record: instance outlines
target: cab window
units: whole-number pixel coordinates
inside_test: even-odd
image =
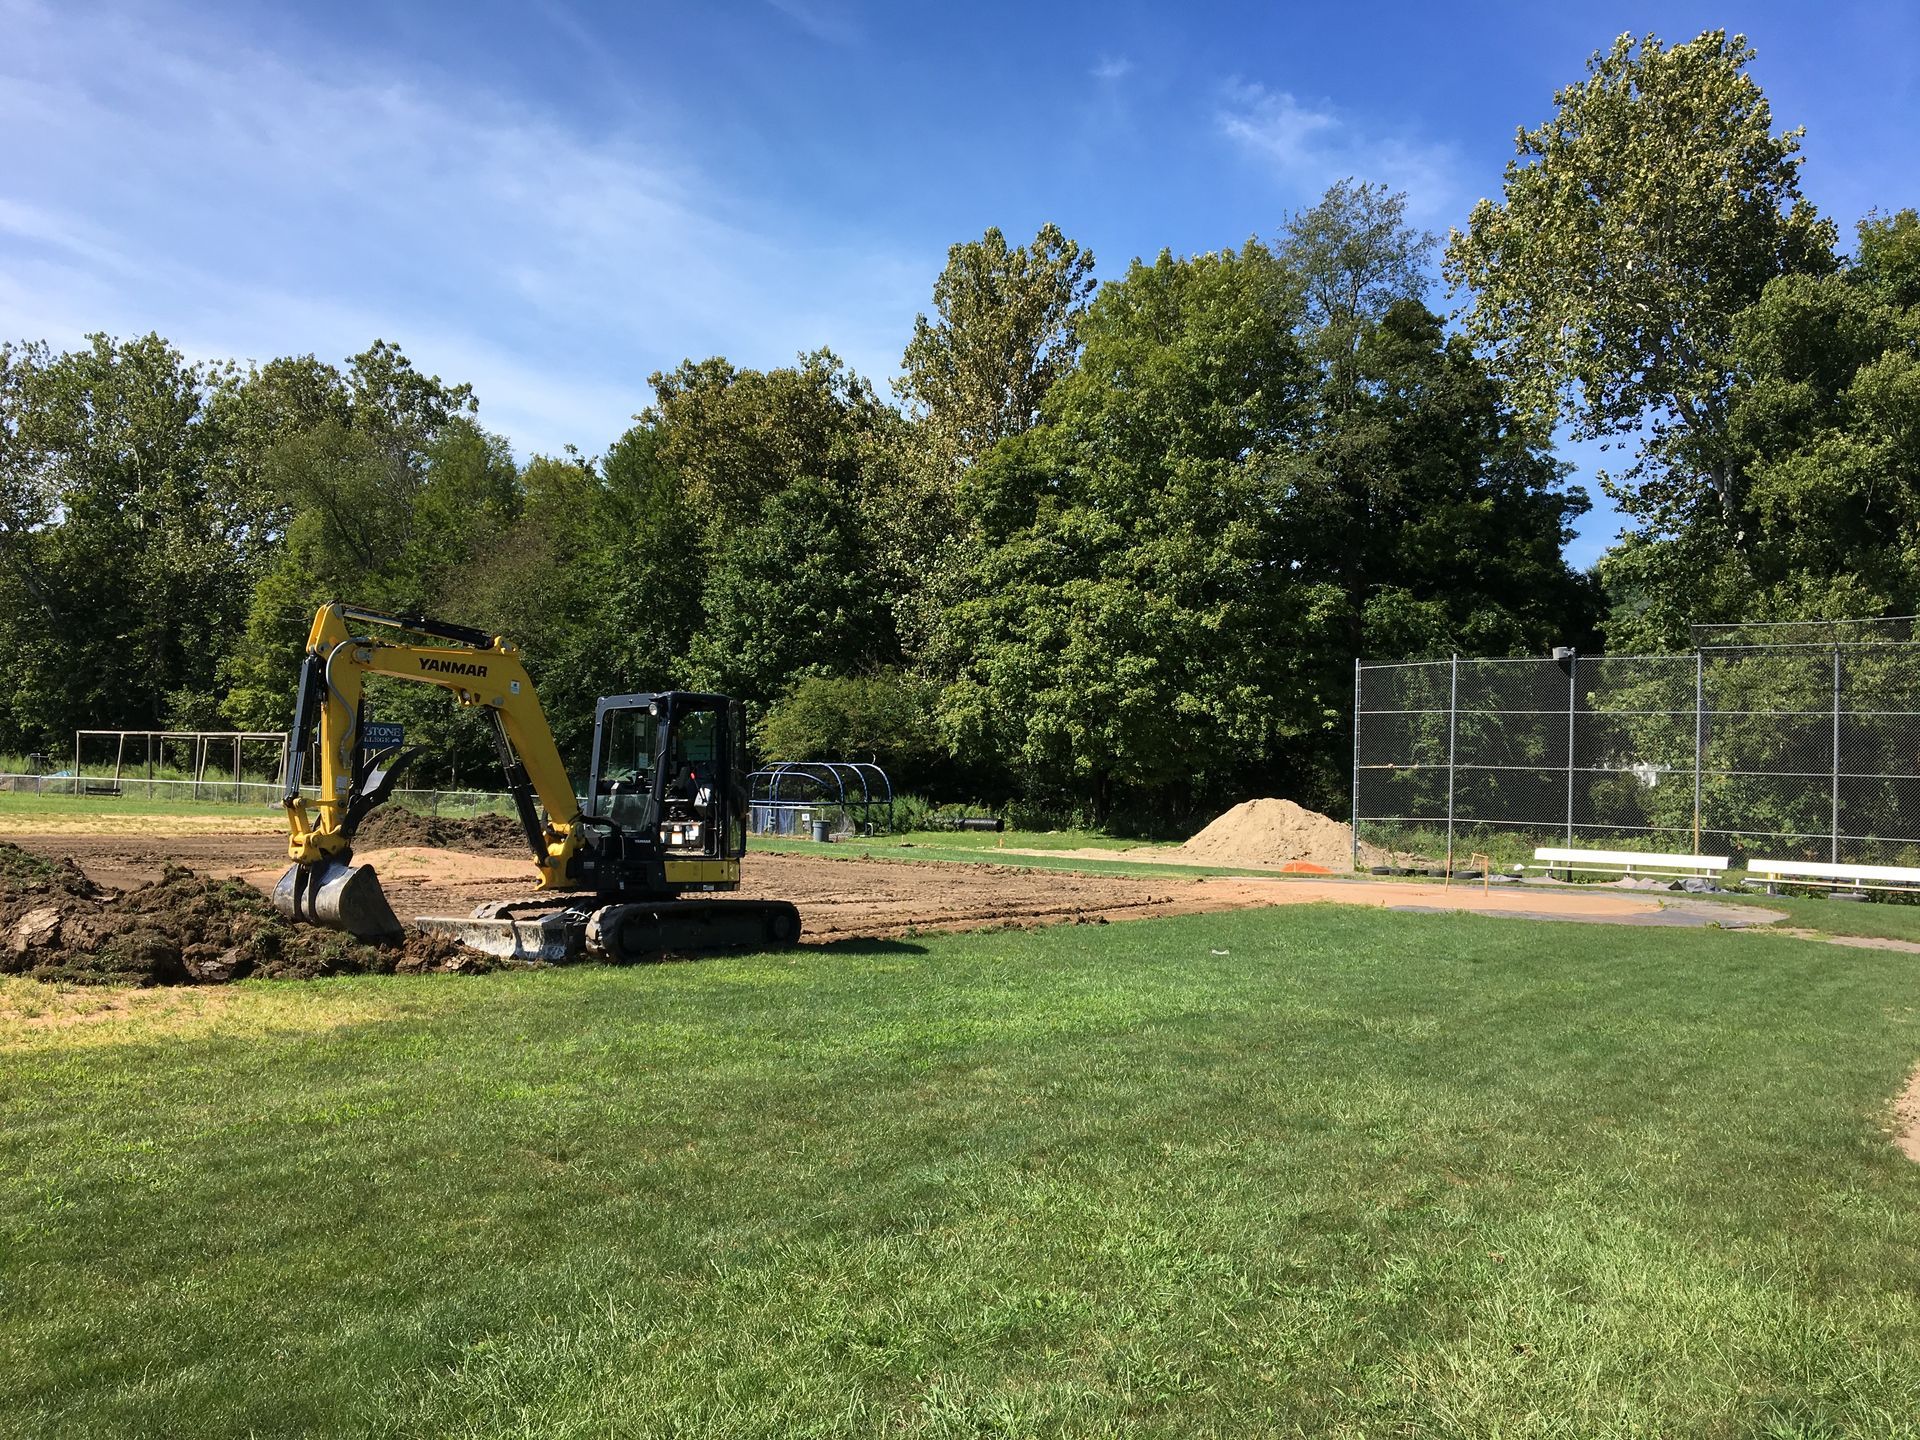
[[[653,747],[657,722],[645,708],[609,711],[604,724],[599,787],[605,802],[597,806],[597,812],[623,828],[644,828],[649,822],[653,767]]]

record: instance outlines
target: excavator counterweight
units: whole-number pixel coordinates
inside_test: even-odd
[[[353,864],[352,839],[365,815],[386,800],[411,751],[395,749],[366,754],[360,743],[364,680],[377,675],[452,690],[457,703],[489,711],[510,795],[538,872],[539,898],[484,905],[471,917],[417,917],[414,924],[494,954],[555,961],[587,957],[626,961],[700,950],[788,945],[800,935],[799,911],[789,903],[721,898],[738,887],[745,839],[741,716],[727,696],[673,691],[604,696],[596,706],[592,767],[584,797],[569,778],[531,682],[513,645],[468,627],[332,604],[321,607],[310,631],[296,705],[286,794],[291,865],[274,890],[275,905],[284,917],[378,941],[405,935],[371,865]],[[318,741],[318,794],[310,806],[303,789],[305,751]]]

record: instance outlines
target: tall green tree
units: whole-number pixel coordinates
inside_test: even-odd
[[[875,557],[874,531],[898,488],[901,417],[876,397],[869,383],[825,350],[802,356],[798,365],[763,371],[737,369],[719,358],[687,363],[654,378],[656,402],[640,417],[656,458],[679,487],[678,501],[699,527],[674,572],[700,595],[700,620],[675,668],[689,684],[727,690],[754,704],[767,704],[802,674],[830,674],[893,661],[900,654],[885,576]]]
[[[1720,357],[1732,339],[1734,318],[1778,275],[1829,271],[1836,232],[1799,192],[1799,130],[1775,131],[1769,102],[1747,70],[1754,56],[1744,37],[1713,30],[1679,46],[1625,35],[1589,62],[1587,79],[1556,92],[1554,116],[1519,135],[1500,198],[1476,204],[1466,230],[1453,232],[1446,254],[1446,277],[1470,292],[1465,329],[1493,358],[1519,406],[1543,425],[1560,415],[1578,437],[1641,442],[1641,462],[1628,471],[1618,495],[1635,517],[1656,517],[1701,485],[1726,498],[1729,474],[1671,464],[1673,442],[1717,430],[1725,421],[1729,378]]]
[[[1276,561],[1272,454],[1294,434],[1311,372],[1292,334],[1300,307],[1296,280],[1265,247],[1251,243],[1241,251],[1133,265],[1124,279],[1103,287],[1083,321],[1084,362],[1047,395],[1044,426],[990,450],[961,482],[961,505],[984,541],[964,596],[951,609],[944,635],[955,677],[942,699],[942,718],[951,742],[964,758],[997,757],[1027,798],[1104,823],[1129,802],[1157,792],[1178,808],[1230,785],[1234,774],[1302,724],[1285,679],[1292,649],[1272,642],[1310,623]]]
[[[1571,520],[1584,506],[1467,343],[1412,297],[1333,320],[1308,305],[1306,271],[1256,242],[1236,252],[1140,265],[1101,290],[1083,323],[1084,362],[1047,397],[1044,425],[992,449],[964,476],[960,502],[983,541],[964,596],[950,607],[945,634],[955,675],[942,697],[942,723],[961,758],[1003,757],[1020,798],[1098,822],[1149,809],[1163,826],[1251,793],[1284,793],[1332,806],[1345,789],[1344,757],[1354,658],[1466,650],[1508,652],[1586,636],[1595,598],[1560,558]]]
[[[0,700],[0,737],[13,744],[59,740],[80,726],[161,726],[215,688],[215,667],[246,609],[251,573],[235,560],[253,526],[247,491],[230,462],[231,438],[220,398],[236,381],[230,367],[194,365],[156,335],[122,342],[96,334],[83,349],[57,355],[44,345],[0,346],[0,646],[7,654],[8,683]]]
[[[906,648],[924,669],[935,652],[934,632],[979,539],[965,526],[954,499],[959,476],[996,442],[1024,433],[1039,422],[1044,396],[1077,363],[1079,323],[1094,287],[1094,255],[1049,222],[1025,245],[1010,245],[999,228],[989,228],[979,240],[954,244],[934,285],[932,315],[918,314],[894,389],[910,418],[896,492],[877,508],[876,546],[896,597],[896,623]]]
[[[895,390],[943,452],[965,464],[999,441],[1023,432],[1038,422],[1045,393],[1075,365],[1077,323],[1093,290],[1093,254],[1048,223],[1026,245],[1010,246],[999,228],[989,227],[980,240],[952,245],[933,291],[934,316],[917,315]]]
[[[1835,274],[1778,276],[1735,320],[1721,362],[1728,376],[1725,425],[1676,448],[1677,463],[1726,477],[1722,492],[1669,506],[1603,560],[1602,571],[1613,602],[1607,633],[1615,648],[1663,648],[1685,643],[1689,621],[1831,618],[1920,611],[1920,214],[1908,210],[1862,221],[1855,258]]]
[[[685,668],[692,684],[730,694],[758,708],[768,705],[800,677],[853,674],[899,658],[886,591],[877,583],[859,509],[843,489],[810,477],[799,477],[769,497],[757,518],[714,556],[702,590],[703,620],[688,649]]]
[[[290,716],[301,646],[317,605],[337,599],[404,612],[433,611],[501,531],[512,524],[519,506],[518,470],[503,439],[479,428],[471,389],[420,373],[393,344],[377,342],[341,370],[306,359],[275,362],[247,379],[242,399],[253,433],[266,447],[259,463],[264,495],[283,529],[269,564],[254,587],[244,626],[221,671],[226,693],[221,710],[235,725],[282,728]],[[422,738],[451,754],[477,744],[477,727],[459,729],[417,695],[397,693],[379,703],[421,718]]]
[[[867,488],[877,463],[876,444],[899,420],[897,413],[878,399],[871,385],[826,349],[802,355],[796,365],[762,371],[736,368],[720,357],[684,362],[674,370],[651,376],[655,402],[644,411],[639,422],[656,433],[659,461],[677,474],[684,504],[700,518],[707,545],[723,548],[740,529],[754,524],[768,498],[802,476],[852,496]]]
[[[1288,217],[1277,248],[1281,258],[1301,279],[1307,347],[1329,373],[1325,392],[1330,404],[1344,404],[1356,389],[1355,357],[1365,337],[1398,301],[1423,299],[1427,289],[1426,263],[1437,241],[1431,233],[1414,228],[1406,219],[1407,196],[1384,186],[1346,179],[1333,183],[1317,203]]]
[[[1385,658],[1448,653],[1506,654],[1587,640],[1598,598],[1561,558],[1574,520],[1588,508],[1585,495],[1562,487],[1563,470],[1507,404],[1504,387],[1476,357],[1465,338],[1446,334],[1442,320],[1415,299],[1401,299],[1363,330],[1350,362],[1351,385],[1329,374],[1307,444],[1283,462],[1288,481],[1277,518],[1288,534],[1293,574],[1337,593],[1342,637],[1320,653],[1330,669],[1321,684],[1330,695],[1350,687],[1353,656]]]

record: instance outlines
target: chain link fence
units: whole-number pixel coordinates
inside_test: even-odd
[[[1464,659],[1356,667],[1353,799],[1357,864],[1379,850],[1437,858],[1477,850],[1505,862],[1529,857],[1536,844],[1712,854],[1904,865],[1920,865],[1920,645],[1836,629],[1816,639],[1761,637],[1715,628],[1691,655]]]

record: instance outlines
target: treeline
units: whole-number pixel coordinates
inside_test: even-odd
[[[887,399],[825,349],[765,372],[706,358],[652,377],[652,401],[603,455],[515,456],[482,422],[471,390],[424,375],[383,342],[339,367],[305,356],[252,366],[191,364],[160,338],[0,350],[0,748],[40,747],[84,726],[284,727],[301,641],[316,602],[335,597],[485,625],[523,645],[564,748],[580,756],[598,693],[675,685],[729,691],[754,706],[763,755],[877,757],[911,787],[1017,806],[1024,815],[1169,830],[1253,792],[1341,807],[1354,659],[1684,643],[1687,620],[1919,609],[1920,227],[1912,211],[1869,219],[1850,258],[1797,192],[1796,136],[1775,134],[1741,41],[1712,33],[1681,47],[1623,41],[1591,66],[1446,250],[1446,270],[1467,302],[1457,329],[1427,304],[1433,240],[1407,223],[1402,197],[1347,181],[1265,239],[1191,258],[1164,254],[1096,286],[1091,254],[1050,225],[1019,246],[996,231],[952,248]],[[1610,485],[1635,528],[1592,577],[1571,573],[1560,553],[1585,502],[1546,443],[1556,418],[1635,448]],[[439,693],[395,684],[374,701],[433,747],[432,779],[488,779],[491,741]]]

